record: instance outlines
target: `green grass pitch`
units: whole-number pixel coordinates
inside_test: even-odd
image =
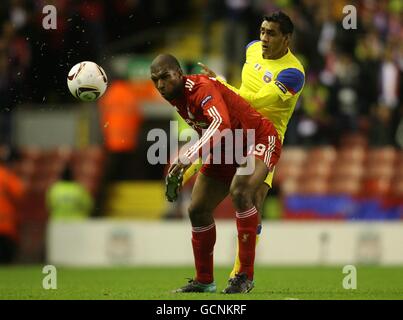
[[[90,268],[75,268],[57,267],[57,289],[44,290],[41,283],[46,275],[42,273],[43,266],[0,266],[0,299],[86,299],[90,299],[175,300],[213,300],[217,299],[248,300],[319,299],[343,300],[348,299],[358,300],[377,299],[403,299],[403,267],[357,266],[357,289],[345,290],[342,285],[343,278],[347,275],[342,273],[342,266],[338,267],[271,267],[257,266],[255,273],[255,287],[249,294],[225,295],[219,293],[209,294],[175,294],[170,291],[187,283],[186,277],[191,277],[193,273],[193,267],[140,267]],[[224,288],[230,268],[215,267],[215,274],[217,287],[219,291]]]

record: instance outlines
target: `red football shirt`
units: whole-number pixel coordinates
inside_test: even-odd
[[[271,122],[264,118],[243,99],[237,94],[213,78],[210,78],[204,75],[190,75],[184,77],[184,96],[179,99],[175,99],[170,102],[177,110],[181,117],[201,135],[199,141],[190,148],[185,154],[192,162],[200,156],[203,146],[211,141],[215,135],[226,129],[234,130],[237,129],[244,129],[244,137],[247,129],[257,129],[263,124],[273,126]],[[219,141],[213,140],[216,144]]]

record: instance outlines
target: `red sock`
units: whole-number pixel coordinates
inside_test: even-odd
[[[196,280],[201,283],[206,284],[213,282],[213,252],[216,239],[216,228],[214,223],[210,225],[203,227],[192,227],[192,243],[194,256],[195,260],[196,274]]]
[[[236,212],[236,216],[238,235],[239,254],[240,264],[240,273],[245,273],[248,275],[248,279],[253,280],[254,270],[255,249],[256,243],[256,232],[258,224],[258,214],[254,205],[253,207],[249,209],[242,212]]]

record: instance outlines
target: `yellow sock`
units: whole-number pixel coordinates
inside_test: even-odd
[[[198,159],[187,169],[183,176],[182,186],[183,185],[185,185],[200,169],[202,165],[202,163],[201,159]]]
[[[230,274],[230,278],[234,278],[237,273],[239,273],[240,267],[239,251],[238,240],[237,242],[236,255],[234,265],[232,270]],[[256,236],[256,246],[257,246],[260,236],[258,233]]]

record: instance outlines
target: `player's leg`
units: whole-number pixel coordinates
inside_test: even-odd
[[[242,174],[238,170],[231,184],[230,192],[233,204],[236,210],[236,219],[238,234],[238,240],[240,267],[239,272],[234,279],[231,279],[228,287],[222,292],[227,293],[245,293],[250,291],[253,287],[254,262],[255,256],[256,232],[259,221],[259,214],[254,202],[256,193],[263,183],[269,171],[264,161],[255,156],[255,167],[253,173],[248,175]]]
[[[258,225],[256,231],[256,246],[257,246],[260,236],[262,228],[261,220],[262,220],[263,205],[268,192],[270,190],[270,186],[267,183],[267,177],[266,180],[258,189],[254,197],[254,203],[256,208],[258,212]],[[239,273],[240,268],[239,251],[238,241],[237,240],[236,249],[236,254],[234,263],[233,268],[230,274],[230,278],[234,278],[237,273]],[[271,174],[270,172],[268,176]]]
[[[216,237],[216,233],[215,224],[213,216],[213,211],[218,205],[227,195],[229,191],[229,185],[207,176],[202,173],[197,177],[192,193],[192,198],[189,210],[189,215],[192,226],[192,243],[196,272],[195,280],[191,280],[187,285],[175,291],[178,292],[214,292],[216,289],[213,276],[213,253]]]

